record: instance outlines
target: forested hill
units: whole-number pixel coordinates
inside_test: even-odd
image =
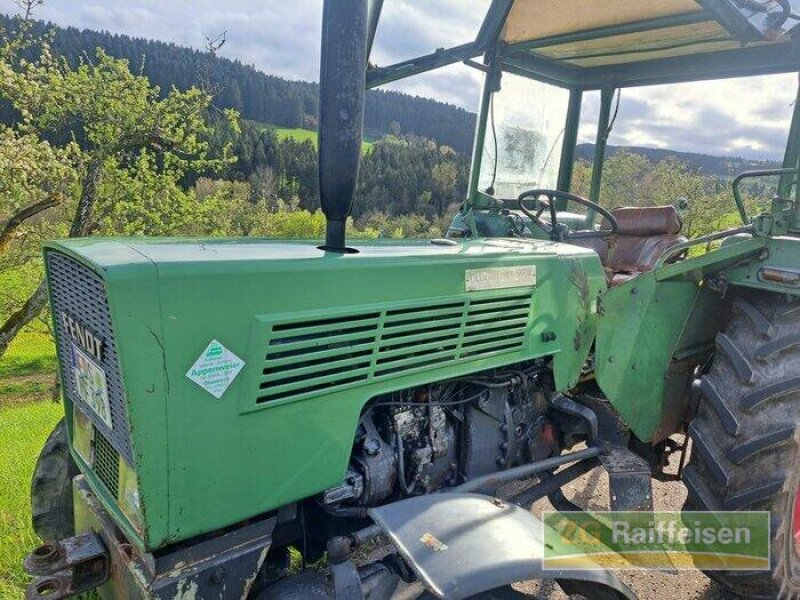
[[[315,82],[291,81],[261,72],[236,60],[209,57],[207,53],[173,44],[71,27],[63,28],[42,22],[35,24],[39,32],[52,28],[54,32],[53,47],[57,54],[64,56],[74,64],[81,55],[93,56],[98,46],[113,56],[129,60],[133,71],[142,70],[152,83],[167,91],[172,86],[183,89],[209,82],[219,91],[215,103],[221,108],[235,108],[246,119],[292,128],[314,125],[318,111],[318,87]],[[446,144],[459,152],[467,153],[471,150],[475,115],[454,105],[391,91],[372,90],[367,94],[365,110],[365,129],[372,134],[399,133],[411,133]],[[12,18],[0,14],[0,28],[14,27]]]
[[[716,176],[723,180],[729,179],[742,172],[747,170],[771,168],[780,168],[781,163],[777,161],[767,161],[734,157],[727,157],[655,148],[632,146],[614,146],[608,145],[606,153],[606,157],[612,157],[618,152],[623,151],[643,156],[652,162],[657,163],[667,158],[674,158],[705,175]],[[591,161],[594,153],[594,144],[586,143],[577,145],[576,158]]]

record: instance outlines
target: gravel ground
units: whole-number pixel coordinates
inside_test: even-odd
[[[642,600],[742,600],[739,596],[732,594],[697,570],[684,570],[667,573],[655,571],[637,570],[633,571],[616,571],[617,576]],[[598,468],[563,488],[565,496],[583,508],[589,510],[609,510],[608,477],[603,468]],[[654,507],[656,511],[680,511],[687,494],[686,487],[679,481],[653,481]],[[583,600],[581,596],[567,596],[554,581],[530,581],[514,585],[514,588],[533,600]],[[378,559],[391,550],[391,546],[379,545],[366,552],[358,562],[368,562]],[[532,507],[533,513],[540,517],[543,511],[553,510],[552,505],[544,498]],[[674,474],[677,470],[677,456],[673,455],[669,471]],[[513,493],[513,487],[500,489],[500,497]],[[415,597],[418,592],[410,591],[408,597]]]
[[[710,580],[701,571],[687,570],[678,571],[673,574],[642,570],[638,571],[616,572],[620,579],[632,589],[641,600],[735,600],[740,598]],[[584,509],[595,510],[608,510],[608,476],[601,468],[597,468],[564,488],[565,495]],[[653,480],[654,508],[658,511],[680,511],[687,493],[683,484],[678,481],[662,482]],[[567,600],[568,596],[562,592],[557,585],[546,582],[527,582],[514,587],[524,592],[535,595],[539,600]],[[554,510],[546,499],[534,504],[533,511],[539,517],[544,510]],[[676,465],[672,465],[671,472],[675,472]]]

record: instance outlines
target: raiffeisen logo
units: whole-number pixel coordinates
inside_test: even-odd
[[[645,512],[545,513],[543,522],[545,546],[544,569],[595,569],[599,566],[616,569],[649,569],[770,570],[770,531],[769,512]]]
[[[625,521],[614,521],[612,531],[612,543],[629,545],[638,544],[666,544],[670,545],[681,544],[750,544],[752,540],[752,532],[750,527],[711,527],[706,523],[698,521],[689,525],[679,524],[674,520],[653,522],[647,526],[637,526]]]

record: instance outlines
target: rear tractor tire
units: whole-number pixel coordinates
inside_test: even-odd
[[[689,433],[692,440],[692,456],[682,478],[689,492],[684,510],[765,510],[771,514],[771,572],[710,571],[705,574],[735,593],[748,598],[794,598],[800,595],[800,465],[799,441],[800,405],[800,303],[774,294],[743,292],[734,301],[733,317],[726,331],[717,336],[714,363],[700,381],[702,397],[697,416],[690,422]]]
[[[72,479],[80,472],[70,454],[65,420],[58,422],[45,443],[38,459],[33,475],[31,489],[32,524],[35,532],[44,541],[57,541],[74,535]]]

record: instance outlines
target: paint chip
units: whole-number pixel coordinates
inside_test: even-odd
[[[439,540],[434,536],[430,533],[425,533],[420,539],[421,542],[436,552],[447,550],[448,546]]]

